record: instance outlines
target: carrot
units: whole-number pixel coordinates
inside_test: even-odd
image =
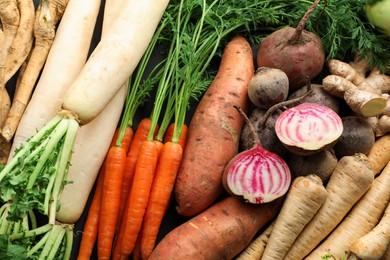
[[[132,257],[131,255],[132,260],[140,260],[142,259],[141,252],[141,236],[138,236],[137,239],[134,250],[133,249]]]
[[[154,141],[146,140],[142,142],[138,155],[131,193],[129,193],[127,213],[125,213],[126,218],[121,221],[124,226],[123,238],[116,243],[120,248],[120,255],[127,258],[133,251],[137,238],[138,234],[141,229],[143,219],[150,193],[152,182],[157,164],[158,154],[158,149],[156,144]]]
[[[306,259],[319,259],[322,255],[331,253],[336,259],[343,257],[349,246],[358,239],[366,234],[377,225],[390,200],[390,162],[389,162],[372,184],[369,189],[364,195],[356,204],[341,223],[337,227],[319,246],[308,255]]]
[[[59,1],[55,1],[60,8],[54,9],[54,13],[50,12],[50,5],[53,5],[52,1],[44,0],[46,1],[41,1],[35,14],[34,27],[34,45],[28,58],[26,67],[20,80],[16,90],[14,96],[10,110],[5,119],[4,125],[2,125],[1,135],[9,142],[12,138],[20,121],[21,117],[30,98],[37,80],[47,58],[50,49],[54,40],[55,32],[55,27],[58,21],[62,16],[67,4],[67,0]]]
[[[161,240],[152,253],[149,260],[160,259],[231,259],[247,246],[258,231],[275,217],[280,208],[281,200],[259,205],[248,204],[234,197],[229,196],[216,203],[198,215],[193,217],[189,220],[171,231]]]
[[[319,209],[325,202],[327,196],[327,192],[319,176],[313,175],[309,175],[304,177],[300,176],[295,179],[289,190],[286,198],[280,212],[277,217],[269,239],[266,246],[265,250],[261,259],[284,259],[285,256],[293,243],[305,226],[309,222]]]
[[[381,172],[381,171],[386,165],[390,160],[390,154],[388,151],[388,147],[390,147],[390,134],[387,134],[376,139],[376,140],[373,146],[367,156],[372,166],[374,173],[377,174]]]
[[[116,230],[119,231],[120,227],[124,214],[126,206],[128,196],[131,189],[132,184],[135,171],[136,164],[139,152],[140,147],[143,141],[147,140],[147,136],[150,129],[151,123],[150,118],[143,118],[139,123],[135,132],[133,139],[126,156],[125,167],[123,177],[122,189],[121,191],[120,208],[118,214],[118,224]]]
[[[360,199],[370,186],[374,179],[374,174],[368,161],[367,157],[363,154],[354,154],[356,155],[342,157],[337,164],[326,186],[327,194],[326,201],[298,236],[288,252],[285,259],[301,259],[308,254],[339,224],[356,202]]]
[[[360,259],[381,259],[385,253],[390,240],[390,203],[386,208],[385,212],[380,221],[372,230],[363,236],[358,239],[349,246],[348,250],[348,254],[359,258]]]
[[[274,225],[275,223],[275,219],[260,235],[253,240],[251,242],[245,249],[245,250],[240,253],[235,259],[238,260],[254,260],[261,259],[262,256],[264,252],[265,248],[267,244]]]
[[[183,154],[182,162],[177,177],[174,190],[177,206],[177,211],[179,215],[189,216],[197,214],[211,205],[223,191],[222,182],[222,175],[224,168],[229,161],[238,151],[240,132],[245,120],[234,110],[234,106],[242,107],[243,111],[247,111],[249,103],[247,93],[247,88],[250,80],[254,74],[254,67],[251,48],[248,42],[241,36],[236,36],[229,42],[225,48],[217,75],[200,101],[196,109],[189,125],[187,141]]]
[[[101,202],[101,209],[99,218],[98,241],[98,255],[99,259],[110,259],[112,244],[113,244],[119,208],[119,204],[121,192],[121,188],[124,169],[126,155],[124,147],[114,146],[109,149],[106,159],[105,174]]]
[[[18,7],[20,14],[20,19],[18,27],[17,32],[14,38],[11,46],[9,47],[5,65],[4,80],[5,84],[15,74],[22,64],[28,55],[32,47],[33,41],[33,31],[34,23],[35,9],[34,4],[32,0],[17,0]]]
[[[158,233],[169,204],[178,169],[180,165],[183,151],[182,147],[179,143],[169,142],[165,142],[160,153],[153,183],[151,188],[150,197],[147,206],[142,227],[141,238],[141,251],[142,259],[148,259],[155,245]]]
[[[186,124],[184,124],[181,130],[182,132],[180,136],[178,141],[177,141],[182,147],[184,149],[186,144],[188,132],[188,125]],[[175,123],[171,123],[167,129],[164,138],[164,143],[169,141],[173,141],[172,139],[174,131],[175,125]]]
[[[105,165],[103,164],[99,173],[98,176],[95,189],[91,203],[88,210],[88,214],[86,219],[84,225],[81,241],[80,242],[77,260],[89,260],[91,256],[94,246],[96,242],[98,231],[99,220],[101,205],[101,196],[103,187],[104,177]]]

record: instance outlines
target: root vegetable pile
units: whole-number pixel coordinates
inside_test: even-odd
[[[389,255],[390,148],[390,42],[383,27],[372,16],[371,1],[271,0],[195,0],[185,1],[119,0],[0,0],[0,259],[7,259],[183,259],[382,259]]]

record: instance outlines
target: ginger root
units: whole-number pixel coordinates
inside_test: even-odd
[[[390,76],[374,68],[370,70],[365,60],[356,60],[350,63],[344,62],[336,59],[332,59],[327,62],[330,74],[323,79],[322,83],[325,90],[329,93],[343,99],[354,112],[364,117],[380,117],[388,113],[390,104],[388,92],[390,92]]]

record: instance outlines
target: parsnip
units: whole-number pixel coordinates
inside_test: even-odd
[[[33,30],[34,24],[35,10],[33,0],[17,0],[18,7],[20,14],[20,19],[18,27],[17,32],[11,46],[9,47],[6,59],[4,77],[4,83],[8,82],[11,77],[15,74],[22,64],[28,55],[32,47],[33,43]]]
[[[375,227],[379,221],[384,211],[390,200],[390,161],[378,177],[373,182],[369,189],[353,208],[343,221],[339,225],[317,248],[308,255],[305,259],[310,260],[316,260],[321,259],[321,256],[330,253],[337,259],[344,257],[345,252],[352,243],[367,233]]]
[[[100,5],[100,0],[86,0],[80,1],[74,0],[70,0],[57,30],[55,39],[50,51],[45,65],[32,97],[22,117],[15,134],[10,155],[11,158],[15,149],[23,143],[39,129],[51,118],[56,114],[62,101],[62,97],[64,92],[79,73],[86,61]]]
[[[305,227],[296,239],[287,254],[285,259],[290,259],[292,260],[301,259],[308,254],[339,224],[356,202],[360,199],[370,186],[374,179],[374,174],[368,161],[367,157],[363,154],[354,154],[356,155],[342,157],[337,164],[335,169],[332,174],[326,187],[327,193],[327,198],[325,202],[312,219]]]
[[[390,239],[390,203],[386,209],[386,210],[379,223],[368,233],[351,244],[348,249],[349,253],[356,256],[360,259],[371,260],[380,260],[384,254],[389,243]]]
[[[268,226],[260,235],[253,239],[251,243],[234,259],[238,260],[256,260],[261,259],[267,244],[275,223],[274,219]]]
[[[316,175],[312,174],[307,176],[300,176],[295,179],[288,192],[280,212],[277,218],[264,252],[261,259],[266,260],[276,259],[275,260],[283,259],[289,250],[294,241],[316,213],[325,202],[327,197],[327,192],[320,177]]]
[[[387,134],[381,137],[377,138],[372,148],[367,156],[369,160],[375,174],[379,174],[386,165],[390,160],[390,154],[389,150],[390,144],[390,133]]]

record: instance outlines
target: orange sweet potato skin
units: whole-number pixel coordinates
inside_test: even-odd
[[[282,201],[278,200],[270,203],[262,204],[258,205],[246,203],[234,197],[230,196],[214,204],[206,210],[174,229],[163,238],[156,247],[148,260],[165,259],[163,260],[176,259],[211,259],[215,260],[222,259],[231,259],[244,249],[250,242],[259,230],[273,219],[279,211]]]
[[[182,161],[176,180],[174,193],[177,204],[177,214],[185,216],[194,216],[209,207],[219,196],[223,192],[222,175],[225,167],[232,157],[237,154],[238,150],[241,131],[244,123],[244,119],[233,106],[240,106],[246,113],[250,103],[247,93],[249,83],[254,74],[254,64],[251,46],[246,39],[240,36],[236,36],[225,47],[220,66],[216,77],[200,101],[196,109],[189,125],[187,142]]]

